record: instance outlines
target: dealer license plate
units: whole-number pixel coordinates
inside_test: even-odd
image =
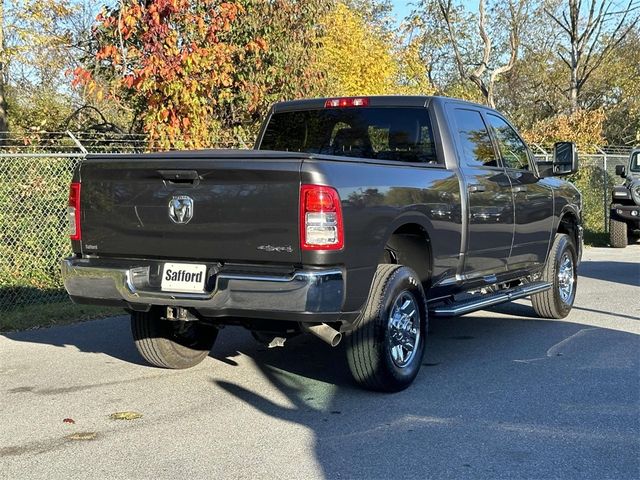
[[[172,263],[164,263],[161,288],[164,291],[192,293],[201,293],[205,291],[207,265]]]

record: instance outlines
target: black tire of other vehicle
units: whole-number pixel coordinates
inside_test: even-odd
[[[614,219],[610,219],[609,229],[610,235],[610,245],[614,248],[623,248],[627,247],[628,243],[628,229],[626,223]]]
[[[571,310],[575,298],[577,286],[577,257],[576,248],[573,242],[569,236],[565,234],[556,234],[545,266],[542,275],[542,281],[549,282],[552,286],[550,289],[540,293],[532,295],[531,299],[534,310],[540,317],[558,319],[565,318]],[[560,278],[562,265],[567,258],[571,261],[571,292],[567,299],[563,299],[561,292],[561,286],[567,283],[562,283]]]
[[[395,392],[408,388],[417,375],[423,359],[428,322],[427,309],[423,288],[416,273],[408,267],[391,264],[382,264],[377,267],[367,301],[356,329],[347,336],[347,359],[350,370],[356,382],[363,387],[374,391]],[[414,342],[413,349],[407,350],[397,344],[402,343],[401,339],[412,338]],[[402,309],[402,305],[407,305],[407,313]]]
[[[198,321],[184,321],[162,320],[159,309],[152,309],[148,312],[132,312],[131,317],[131,328],[136,347],[144,359],[151,364],[159,367],[173,369],[184,369],[197,365],[207,357],[217,337],[218,332],[217,328]]]

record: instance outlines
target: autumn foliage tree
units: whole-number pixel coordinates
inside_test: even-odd
[[[592,153],[595,146],[606,144],[603,134],[603,125],[606,117],[603,109],[597,110],[579,110],[573,113],[561,114],[538,121],[530,128],[523,130],[523,135],[528,142],[546,145],[550,145],[558,141],[571,141],[577,144],[582,153]]]
[[[365,16],[357,5],[338,2],[321,21],[323,32],[317,68],[323,73],[326,80],[325,94],[329,96],[346,95],[431,94],[434,90],[429,78],[427,68],[421,57],[417,43],[413,42],[405,42],[404,38],[385,28],[384,21]]]
[[[123,0],[115,9],[105,10],[98,16],[93,38],[97,45],[94,63],[90,69],[80,68],[75,69],[75,83],[83,85],[98,97],[108,95],[129,106],[148,134],[150,144],[165,147],[202,147],[220,127],[214,111],[233,96],[232,88],[235,82],[242,81],[234,77],[234,64],[244,56],[255,56],[258,62],[260,53],[267,46],[261,38],[248,39],[244,45],[234,45],[229,40],[230,27],[244,11],[240,3],[203,0],[196,2],[185,0],[154,0],[144,3],[133,0]],[[241,85],[247,90],[250,85]]]
[[[268,105],[279,100],[317,94],[323,76],[314,68],[317,49],[317,20],[326,10],[330,0],[237,0],[233,1],[203,0],[196,2],[189,0],[123,0],[117,5],[100,13],[92,37],[91,54],[85,58],[83,67],[75,70],[75,84],[82,86],[97,98],[108,97],[132,114],[132,131],[143,130],[148,134],[151,148],[189,148],[249,145]]]
[[[363,95],[388,94],[393,90],[398,72],[398,66],[393,56],[388,42],[386,42],[381,32],[372,31],[371,27],[359,13],[342,3],[338,3],[323,19],[325,33],[322,39],[322,53],[318,67],[326,72],[329,95]]]

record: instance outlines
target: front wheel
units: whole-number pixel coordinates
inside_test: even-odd
[[[133,337],[138,351],[146,361],[155,366],[172,369],[185,369],[201,363],[208,355],[217,337],[218,332],[217,328],[198,321],[185,321],[167,320],[161,319],[160,309],[152,309],[148,312],[132,312],[131,317],[131,325]]]
[[[577,253],[573,242],[567,234],[557,234],[554,241],[542,275],[542,280],[551,284],[551,289],[532,295],[532,305],[535,311],[540,317],[558,319],[566,317],[571,310],[575,297],[577,285]]]
[[[610,243],[611,247],[616,248],[623,248],[627,247],[628,243],[628,227],[626,223],[611,218],[609,226],[610,238]]]
[[[406,389],[413,381],[419,372],[425,349],[425,340],[427,333],[427,309],[423,289],[416,273],[409,268],[400,265],[380,264],[374,276],[370,293],[357,327],[348,337],[347,356],[349,367],[356,382],[365,388],[379,391],[394,392]]]

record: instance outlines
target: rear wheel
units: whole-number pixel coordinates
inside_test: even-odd
[[[615,248],[625,248],[628,244],[628,229],[626,223],[614,219],[610,219],[609,229],[610,235],[610,245]]]
[[[370,294],[357,327],[348,337],[347,356],[349,367],[356,382],[367,389],[391,392],[403,390],[411,384],[417,375],[420,368],[425,349],[425,340],[427,333],[427,309],[423,290],[416,274],[409,268],[397,265],[382,264],[378,266],[372,284]]]
[[[577,283],[577,256],[576,249],[570,237],[565,234],[556,234],[541,280],[551,283],[551,289],[531,296],[532,305],[537,314],[542,317],[559,319],[567,316],[571,310],[575,298]]]
[[[148,312],[132,312],[131,317],[131,324],[134,341],[139,352],[146,361],[155,366],[172,369],[185,369],[199,364],[209,353],[218,334],[217,328],[198,321],[185,321],[163,320],[159,309],[152,309]]]

